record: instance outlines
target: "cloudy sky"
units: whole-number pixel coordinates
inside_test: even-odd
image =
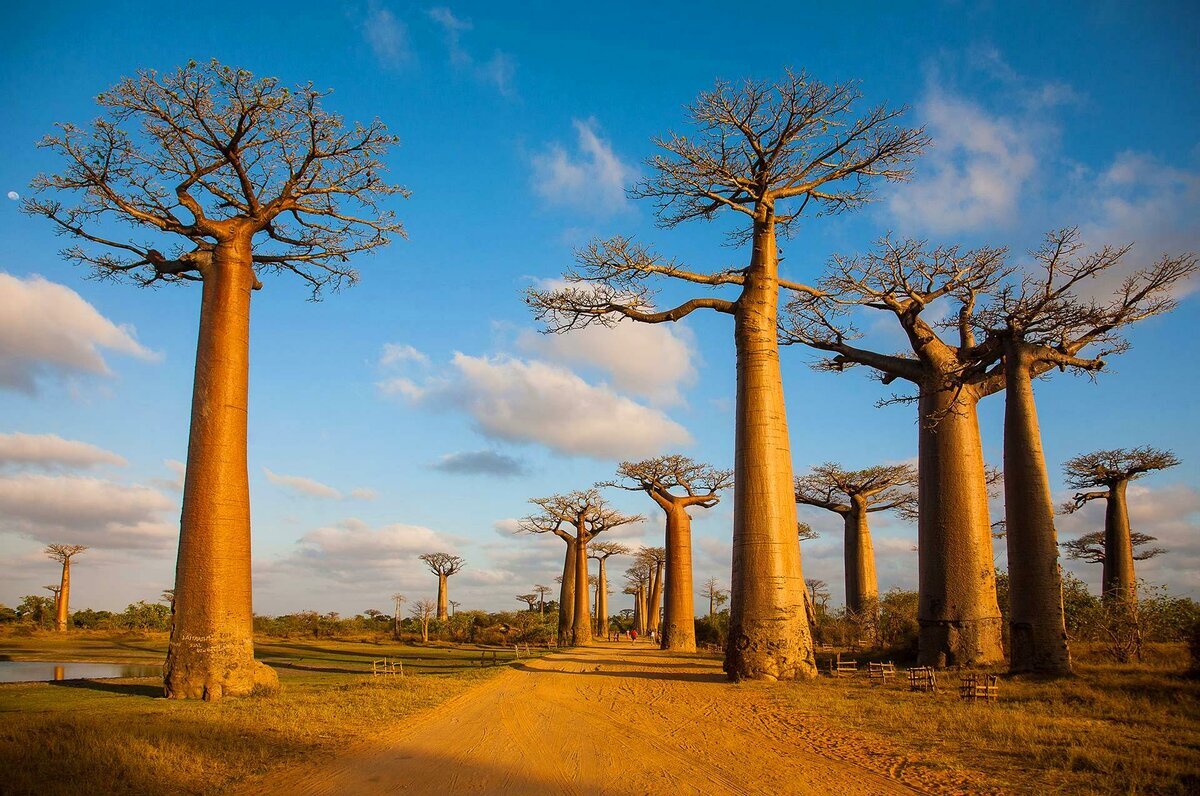
[[[388,164],[413,197],[394,202],[410,237],[357,262],[362,284],[313,304],[298,281],[275,277],[253,298],[250,456],[257,612],[386,610],[393,591],[421,599],[436,588],[415,557],[432,550],[457,551],[469,564],[452,582],[452,596],[467,608],[512,609],[535,582],[551,584],[562,563],[560,541],[512,535],[528,498],[587,486],[610,476],[618,460],[676,451],[727,467],[732,451],[733,351],[728,317],[695,315],[672,327],[620,326],[558,337],[540,335],[519,297],[524,288],[556,278],[593,235],[631,234],[699,270],[745,265],[746,251],[723,246],[724,222],[657,230],[651,208],[625,196],[655,151],[651,138],[682,126],[682,106],[719,79],[778,78],[789,65],[825,81],[860,80],[866,104],[906,105],[935,141],[910,184],[885,188],[870,207],[850,215],[807,219],[783,249],[788,276],[813,280],[831,254],[859,252],[887,231],[938,242],[1008,246],[1019,263],[1050,228],[1078,225],[1090,244],[1135,242],[1134,263],[1200,247],[1200,68],[1196,49],[1200,20],[1188,3],[932,3],[919,12],[867,5],[826,12],[787,5],[762,22],[736,3],[601,4],[585,12],[560,3],[423,5],[381,0],[361,4],[216,2],[202,15],[126,2],[6,4],[0,12],[0,353],[0,602],[11,605],[57,579],[56,566],[39,552],[48,541],[88,544],[75,569],[73,606],[116,609],[172,586],[199,296],[196,285],[148,290],[96,282],[58,256],[62,245],[46,222],[17,212],[33,176],[57,164],[34,144],[58,122],[89,122],[96,94],[141,68],[167,69],[211,57],[264,75],[336,89],[327,105],[350,119],[382,118],[403,141]],[[1133,349],[1094,382],[1060,375],[1037,385],[1045,448],[1059,498],[1063,460],[1099,448],[1147,444],[1176,450],[1184,465],[1138,482],[1130,494],[1134,529],[1157,536],[1170,553],[1139,566],[1146,579],[1200,598],[1200,452],[1194,403],[1200,388],[1193,349],[1200,308],[1187,296],[1179,309],[1132,332]],[[815,374],[806,351],[785,350],[784,375],[797,471],[830,459],[854,468],[915,457],[916,432],[912,407],[873,408],[882,388],[859,373]],[[915,529],[898,519],[875,515],[882,588],[916,586]],[[696,519],[697,577],[728,581],[731,512],[727,502]],[[838,517],[804,510],[821,537],[804,545],[805,574],[829,581],[836,603],[842,595]],[[661,544],[661,517],[645,497],[616,492],[611,499],[648,520],[620,534],[625,541]],[[1001,397],[981,408],[986,456],[999,465]],[[1099,528],[1103,509],[1095,503],[1059,525],[1065,538]],[[881,346],[900,346],[889,327],[868,329]],[[1099,567],[1072,563],[1068,566],[1096,587]]]

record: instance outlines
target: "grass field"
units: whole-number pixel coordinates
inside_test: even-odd
[[[301,758],[316,759],[375,734],[407,716],[439,704],[491,676],[500,667],[480,667],[478,649],[347,641],[260,639],[257,645],[259,657],[278,671],[283,689],[277,696],[223,701],[214,705],[163,699],[159,678],[145,678],[0,685],[0,791],[9,794],[125,793],[134,794],[216,793],[242,779]],[[73,633],[64,638],[50,632],[26,636],[0,636],[0,659],[159,663],[165,658],[166,634]],[[371,660],[385,657],[402,659],[407,678],[370,676]]]

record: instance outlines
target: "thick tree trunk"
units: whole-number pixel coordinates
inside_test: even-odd
[[[251,265],[249,241],[221,244],[204,274],[190,432],[182,510],[171,639],[163,673],[167,697],[215,699],[278,688],[277,674],[253,658],[253,629],[249,495],[246,454],[247,429],[250,295],[256,281]]]
[[[1136,579],[1126,493],[1128,481],[1122,480],[1111,485],[1106,503],[1105,530],[1105,558],[1103,564],[1103,593],[1106,598],[1136,604],[1137,600]]]
[[[774,218],[755,221],[753,253],[736,311],[737,397],[735,424],[735,477],[730,626],[723,668],[731,679],[788,679],[816,676],[816,666],[804,603],[800,550],[796,542],[796,515],[792,465],[777,343],[778,281]]]
[[[690,518],[684,507],[676,505],[667,511],[665,542],[666,555],[664,621],[661,631],[661,648],[681,652],[696,652],[695,613],[693,595],[693,581]]]
[[[919,664],[932,666],[985,665],[1003,661],[1001,622],[996,593],[986,481],[976,409],[977,399],[969,389],[945,389],[943,377],[935,375],[921,387],[919,445],[919,606]]]
[[[877,610],[878,586],[873,548],[869,527],[866,499],[855,495],[852,499],[851,510],[843,514],[845,531],[844,542],[846,605],[854,614],[860,614],[865,610]]]
[[[647,624],[647,632],[658,632],[661,622],[661,609],[663,589],[664,561],[656,562],[655,570],[653,571],[648,601]]]
[[[1004,488],[1009,580],[1010,668],[1013,672],[1034,672],[1069,675],[1072,669],[1064,616],[1062,586],[1053,505],[1030,374],[1032,365],[1027,356],[1017,345],[1008,345],[1006,353],[1006,381],[1004,435]]]
[[[60,632],[66,632],[69,613],[70,569],[70,559],[66,557],[62,564],[60,587],[59,592],[56,596],[55,606],[56,612],[56,630]]]
[[[560,592],[558,624],[558,644],[567,644],[571,638],[574,619],[575,590],[576,543],[573,539],[566,542],[567,548]]]
[[[596,598],[596,633],[603,638],[608,638],[608,610],[607,595],[606,562],[604,557],[598,559],[598,572]]]
[[[437,620],[444,620],[449,619],[448,590],[447,575],[438,572]]]
[[[589,603],[587,552],[586,539],[578,539],[575,545],[575,562],[574,616],[571,634],[571,644],[577,646],[590,644],[592,640],[592,620]]]

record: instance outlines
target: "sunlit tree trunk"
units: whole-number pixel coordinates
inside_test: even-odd
[[[647,624],[647,632],[658,632],[661,622],[661,609],[663,589],[664,561],[657,561],[652,572],[648,601]]]
[[[773,211],[766,207],[755,220],[752,260],[745,274],[745,285],[736,307],[737,401],[735,427],[735,474],[733,546],[730,626],[724,668],[731,679],[787,679],[816,676],[815,660],[804,604],[804,585],[796,529],[792,466],[777,343],[778,277]]]
[[[608,635],[608,611],[607,594],[606,563],[604,557],[599,557],[598,562],[598,572],[596,596],[596,633],[606,639]]]
[[[845,529],[844,542],[846,605],[853,613],[860,614],[866,609],[874,610],[878,597],[878,586],[872,540],[869,527],[867,499],[856,495],[851,497],[851,509],[843,515]]]
[[[1071,661],[1066,632],[1061,578],[1053,503],[1045,461],[1031,378],[1031,362],[1020,344],[1010,343],[1006,348],[1005,369],[1007,384],[1004,427],[1004,488],[1009,580],[1010,632],[1010,667],[1013,672],[1071,673]]]
[[[932,666],[985,665],[1003,661],[1001,622],[996,593],[985,470],[976,409],[977,399],[969,387],[944,389],[940,375],[921,385],[919,445],[919,607],[919,664]]]
[[[251,567],[251,538],[247,465],[247,425],[250,295],[257,282],[252,268],[249,238],[220,244],[204,273],[190,433],[184,491],[175,590],[175,606],[170,643],[164,673],[166,695],[173,698],[202,698],[210,700],[279,686],[275,672],[254,660]]]
[[[442,573],[438,573],[437,619],[442,621],[449,619],[449,610],[447,582],[447,576]]]
[[[1103,593],[1106,598],[1133,603],[1137,601],[1136,580],[1126,493],[1128,480],[1120,480],[1109,486],[1105,517],[1105,558],[1103,564]]]
[[[574,539],[566,539],[567,549],[564,562],[564,567],[560,592],[558,626],[558,636],[560,644],[566,644],[572,637],[572,630],[574,622],[574,614],[576,579],[575,575],[576,563],[576,543]]]
[[[661,648],[680,652],[696,652],[691,535],[691,519],[684,507],[677,505],[666,511],[666,556],[664,618],[661,636]]]
[[[55,600],[56,618],[56,630],[60,632],[66,632],[69,614],[70,570],[70,557],[66,557],[62,563],[60,588]]]
[[[591,644],[592,638],[592,620],[589,603],[587,552],[586,539],[579,537],[574,546],[575,558],[574,577],[575,581],[573,610],[574,614],[571,631],[571,643],[575,646]],[[576,530],[581,537],[585,532],[581,529]]]
[[[647,607],[647,596],[646,589],[644,584],[639,584],[636,589],[635,596],[635,605],[634,628],[639,635],[645,635],[647,628],[647,619],[646,615]]]

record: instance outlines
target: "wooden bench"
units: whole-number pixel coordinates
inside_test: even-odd
[[[959,690],[960,699],[974,702],[981,701],[988,703],[998,701],[998,679],[997,675],[982,673],[969,673],[961,676]]]
[[[889,679],[895,678],[896,674],[895,665],[891,662],[869,662],[868,676],[871,681],[882,683]]]
[[[937,692],[937,685],[935,671],[932,667],[916,667],[908,671],[908,677],[910,690],[924,692]]]
[[[842,660],[839,652],[830,662],[829,672],[832,677],[851,677],[856,675],[858,671],[858,665],[856,660]]]

